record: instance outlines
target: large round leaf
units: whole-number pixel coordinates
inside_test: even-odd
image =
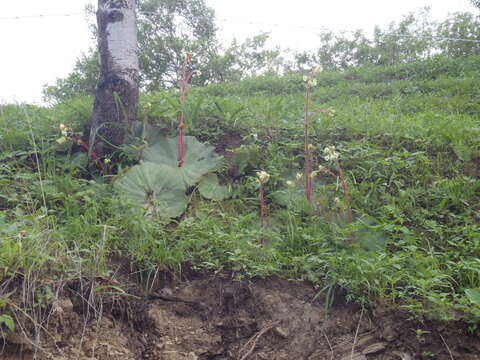
[[[204,197],[211,200],[220,201],[227,199],[230,195],[229,187],[220,184],[217,175],[213,174],[209,174],[203,177],[198,187],[200,194]]]
[[[157,164],[166,165],[176,169],[187,186],[192,186],[196,184],[202,176],[208,173],[219,169],[222,164],[223,158],[215,153],[213,147],[200,143],[195,137],[189,136],[184,136],[185,154],[185,159],[182,167],[178,167],[177,152],[177,144],[178,138],[168,138],[161,135],[154,144],[143,151],[142,158],[143,160]]]
[[[159,165],[148,162],[130,168],[120,179],[115,182],[114,186],[116,190],[122,193],[127,197],[145,206],[148,212],[157,211],[162,217],[175,217],[179,216],[185,211],[187,204],[185,184],[178,180],[178,174],[172,171],[171,167],[164,165]]]

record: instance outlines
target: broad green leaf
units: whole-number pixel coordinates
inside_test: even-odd
[[[169,166],[147,162],[132,167],[125,175],[115,182],[114,186],[116,190],[122,193],[127,197],[145,206],[148,211],[156,210],[162,217],[176,217],[181,215],[185,210],[187,205],[187,201],[185,193],[186,189],[184,184],[179,180],[177,172]]]
[[[202,178],[198,188],[201,195],[206,198],[211,200],[220,201],[224,200],[230,196],[230,192],[227,186],[220,185],[217,175],[213,174],[209,174]]]
[[[87,153],[83,152],[78,152],[72,156],[71,163],[75,168],[86,169],[88,166],[89,161]]]
[[[378,229],[366,227],[359,229],[356,233],[355,237],[355,241],[358,242],[363,249],[369,251],[379,251],[384,250],[388,242],[388,238],[385,233]]]
[[[292,186],[286,186],[282,189],[277,191],[272,194],[272,197],[275,202],[292,210],[302,212],[309,213],[313,212],[312,211],[311,207],[305,196],[303,184],[299,181]]]
[[[474,288],[472,289],[465,289],[465,293],[468,298],[470,301],[472,303],[476,305],[480,305],[480,288]]]
[[[147,144],[151,144],[155,142],[155,141],[161,134],[162,129],[156,126],[153,126],[147,123],[144,123],[140,121],[135,121],[132,125],[131,132],[133,136],[141,139],[147,142]]]
[[[195,137],[187,136],[184,137],[185,151],[185,160],[182,167],[178,167],[177,154],[177,138],[167,138],[161,135],[154,144],[143,151],[142,158],[143,160],[157,164],[169,166],[176,169],[184,181],[187,186],[192,186],[199,182],[202,176],[210,172],[217,170],[222,166],[223,158],[215,153],[213,147],[200,143]]]
[[[15,329],[15,324],[13,319],[10,315],[4,314],[0,316],[0,323],[2,323],[6,325],[9,330],[14,331]]]

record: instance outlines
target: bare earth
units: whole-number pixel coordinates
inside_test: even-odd
[[[294,359],[317,360],[330,359],[357,360],[376,359],[380,360],[447,359],[480,360],[480,331],[461,324],[411,320],[407,314],[379,307],[362,310],[358,305],[347,304],[341,295],[335,301],[334,306],[327,311],[321,298],[311,302],[316,292],[307,284],[273,278],[258,280],[234,280],[231,276],[193,273],[175,282],[165,276],[147,296],[131,281],[121,286],[134,296],[118,295],[105,295],[101,297],[88,290],[99,286],[82,286],[83,296],[79,290],[79,284],[69,284],[57,301],[48,307],[48,321],[42,323],[41,339],[35,339],[33,326],[25,319],[24,334],[3,333],[4,345],[0,359],[11,360],[49,359],[112,360],[146,359],[155,360],[233,359],[240,360],[290,360]]]

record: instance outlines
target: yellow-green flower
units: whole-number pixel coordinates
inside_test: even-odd
[[[59,138],[55,141],[59,144],[62,144],[66,142],[67,140],[68,139],[64,136],[63,136]]]
[[[319,64],[318,64],[314,67],[313,71],[316,75],[317,74],[323,71],[323,67]]]
[[[339,156],[339,153],[335,150],[335,146],[327,146],[323,151],[324,155],[324,159],[327,161],[334,161],[338,160]]]
[[[62,124],[59,125],[60,131],[61,129],[61,134],[65,137],[67,137],[70,131],[71,132],[73,131],[68,127],[62,123]]]
[[[258,171],[256,174],[258,179],[260,183],[264,184],[268,182],[270,175],[265,171]]]
[[[316,86],[317,84],[317,80],[315,79],[310,79],[307,83],[308,86],[311,87],[311,88]]]

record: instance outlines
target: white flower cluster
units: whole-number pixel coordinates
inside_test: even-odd
[[[307,87],[312,88],[316,86],[317,86],[317,80],[313,77],[323,71],[323,67],[321,65],[317,64],[312,70],[310,74],[311,75],[306,75],[303,77],[303,81],[306,83]]]
[[[60,124],[59,127],[63,136],[68,136],[68,134],[72,132],[72,129],[71,129],[63,124]]]
[[[257,177],[259,182],[262,184],[263,184],[267,183],[270,177],[270,175],[265,171],[258,171],[256,174]]]
[[[335,150],[335,146],[331,145],[333,146],[327,146],[323,151],[324,155],[324,159],[327,161],[334,161],[338,160],[339,156],[339,153]]]
[[[323,67],[319,64],[318,64],[314,67],[313,72],[315,74],[319,74],[317,73],[323,72]]]
[[[59,126],[62,136],[56,140],[57,143],[62,144],[66,142],[67,141],[67,137],[73,132],[71,128],[68,127],[63,124],[60,124]]]
[[[307,86],[311,88],[316,86],[317,84],[317,80],[314,78],[305,75],[303,78],[303,79]]]

